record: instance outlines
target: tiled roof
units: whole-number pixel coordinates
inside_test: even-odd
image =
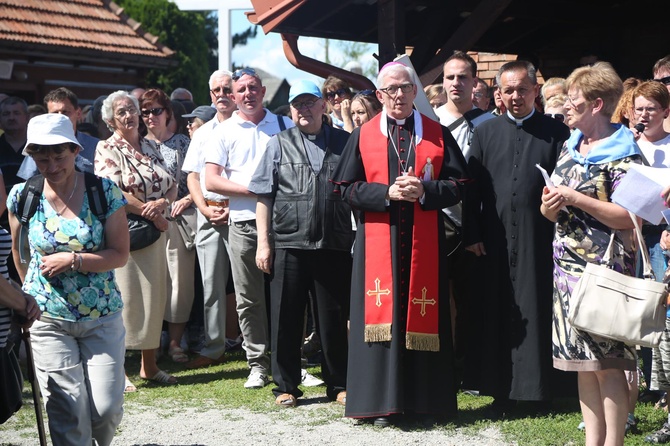
[[[10,47],[44,51],[51,47],[56,52],[77,55],[90,55],[96,53],[104,59],[106,53],[111,57],[124,59],[166,59],[173,54],[173,51],[157,42],[157,37],[142,31],[140,24],[123,13],[123,9],[109,0],[0,0],[0,47]]]

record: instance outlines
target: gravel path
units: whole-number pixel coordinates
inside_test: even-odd
[[[262,444],[267,445],[367,445],[476,446],[501,446],[510,444],[503,441],[500,432],[493,426],[472,434],[473,428],[446,429],[442,427],[423,429],[415,426],[403,427],[378,428],[367,425],[355,425],[353,420],[341,418],[342,408],[333,403],[302,404],[295,408],[256,414],[246,409],[206,409],[188,408],[180,411],[173,408],[164,408],[157,411],[153,408],[127,404],[123,420],[115,437],[114,446],[138,445],[149,446],[181,445],[185,446]],[[0,432],[0,445],[33,446],[39,443],[36,429],[17,429],[9,432],[5,431]],[[32,410],[32,404],[27,404],[22,410]]]

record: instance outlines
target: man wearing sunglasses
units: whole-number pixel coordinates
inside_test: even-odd
[[[249,190],[257,195],[256,213],[258,234],[256,265],[265,273],[274,275],[271,284],[272,377],[277,386],[273,390],[277,405],[284,407],[295,406],[302,392],[298,387],[301,382],[301,351],[305,311],[311,288],[318,313],[318,333],[322,347],[322,373],[330,400],[342,404],[346,402],[347,334],[351,268],[351,246],[353,239],[349,206],[335,195],[329,179],[339,160],[349,135],[346,131],[333,128],[323,121],[327,106],[317,85],[313,81],[301,80],[293,83],[289,93],[291,117],[296,126],[274,136],[270,141],[249,186]]]
[[[204,305],[204,320],[205,342],[198,356],[185,365],[189,370],[223,363],[226,339],[226,305],[227,299],[226,288],[228,283],[230,264],[227,249],[229,230],[227,223],[229,213],[228,196],[207,190],[205,186],[205,157],[208,149],[207,143],[212,136],[213,131],[229,119],[236,108],[231,95],[232,84],[231,73],[225,70],[217,70],[211,74],[209,81],[210,97],[217,114],[204,124],[194,133],[182,167],[183,171],[188,172],[187,182],[191,198],[198,209],[197,216],[195,245],[202,278]]]
[[[667,55],[656,62],[653,67],[653,79],[665,85],[670,92],[670,55]],[[670,132],[670,115],[664,121],[664,129],[666,132]]]
[[[257,247],[256,210],[256,196],[248,190],[249,183],[270,138],[284,129],[295,125],[287,118],[277,116],[262,106],[266,90],[259,75],[250,67],[236,70],[231,76],[233,81],[232,96],[238,108],[227,121],[213,131],[206,147],[205,187],[209,190],[229,197],[230,203],[228,246],[237,304],[237,309],[248,365],[251,371],[244,387],[252,389],[261,388],[268,384],[270,371],[268,324],[266,306],[266,288],[264,273],[256,267],[255,258]]]
[[[465,194],[466,163],[458,145],[447,129],[412,108],[417,92],[415,71],[397,61],[383,66],[378,76],[376,95],[385,107],[382,112],[352,132],[332,180],[337,185],[344,201],[358,211],[351,293],[349,352],[345,416],[368,421],[378,426],[386,426],[403,418],[448,417],[456,414],[456,394],[450,316],[449,289],[444,230],[440,209],[457,204]]]

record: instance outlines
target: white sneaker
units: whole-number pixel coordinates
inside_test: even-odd
[[[320,386],[324,384],[324,381],[316,377],[309,373],[306,369],[302,369],[301,372],[301,384],[307,387],[311,387]]]
[[[256,371],[252,371],[249,376],[248,379],[244,385],[245,388],[252,389],[259,389],[269,384],[270,380],[267,376],[261,373]]]

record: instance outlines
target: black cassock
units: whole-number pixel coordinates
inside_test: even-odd
[[[389,185],[377,183],[367,183],[359,146],[359,128],[352,133],[332,180],[339,185],[344,200],[350,204],[357,216],[357,225],[352,280],[346,416],[357,418],[385,416],[391,414],[431,414],[441,416],[456,415],[456,389],[454,378],[448,283],[443,245],[445,241],[442,219],[438,217],[438,234],[440,246],[439,271],[439,330],[440,352],[409,350],[405,349],[405,339],[412,239],[413,203],[394,201],[387,207],[385,198]],[[394,289],[393,298],[392,341],[371,343],[364,341],[364,312],[365,292],[364,285],[366,260],[365,245],[365,212],[390,212],[390,226]],[[442,127],[445,155],[438,179],[424,183],[425,193],[424,210],[438,210],[459,202],[462,186],[448,179],[466,179],[466,164],[458,145],[446,128]],[[409,117],[402,126],[389,119],[389,133],[396,145],[389,139],[388,160],[380,159],[379,163],[388,163],[390,184],[402,174],[401,167],[414,167],[414,150],[410,144],[414,127],[413,117]],[[367,261],[374,261],[376,256],[372,253]]]
[[[469,170],[477,184],[482,205],[479,234],[468,233],[484,243],[487,256],[477,257],[475,274],[478,279],[474,282],[475,295],[470,298],[472,319],[468,325],[469,333],[463,386],[497,398],[533,401],[549,400],[553,397],[574,394],[576,387],[574,376],[553,369],[551,348],[553,273],[552,246],[554,224],[540,214],[542,188],[546,184],[535,164],[540,164],[551,176],[564,141],[569,137],[569,127],[537,112],[520,125],[505,115],[483,123],[475,130],[468,163]],[[475,240],[466,240],[466,245]]]

